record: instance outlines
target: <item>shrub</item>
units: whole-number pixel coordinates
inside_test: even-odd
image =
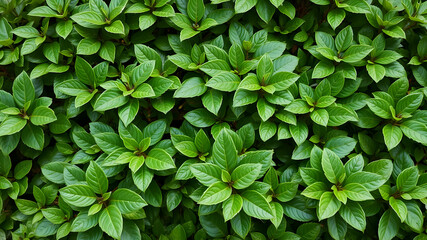
[[[25,1],[0,1],[0,239],[120,239],[124,240],[153,239],[306,239],[426,239],[427,169],[427,113],[424,100],[427,95],[427,2],[416,0],[155,0],[65,0]]]

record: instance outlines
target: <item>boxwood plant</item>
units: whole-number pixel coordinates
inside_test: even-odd
[[[238,240],[395,239],[427,240],[427,170],[427,2],[419,0],[63,0],[30,1],[0,1],[0,239],[141,240],[229,239]]]

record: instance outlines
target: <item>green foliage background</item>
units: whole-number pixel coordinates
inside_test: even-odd
[[[426,171],[427,115],[425,100],[427,93],[427,2],[417,0],[83,0],[0,0],[0,239],[166,239],[180,240],[185,239],[381,239],[426,239],[427,175]]]

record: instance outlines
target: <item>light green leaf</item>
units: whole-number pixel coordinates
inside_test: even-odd
[[[53,110],[47,107],[43,106],[38,106],[40,107],[35,108],[30,117],[30,121],[35,125],[43,125],[48,124],[57,120],[57,118]]]
[[[403,134],[400,128],[397,126],[390,124],[385,125],[382,130],[384,136],[384,140],[388,150],[390,150],[397,146],[400,142],[403,136]]]
[[[200,21],[204,16],[205,11],[205,7],[203,1],[204,0],[189,0],[188,2],[187,9],[187,13],[191,20],[195,21],[193,22],[199,23]]]
[[[418,168],[417,166],[413,166],[402,171],[398,176],[396,182],[397,189],[402,192],[408,192],[415,188],[416,185],[419,177]]]
[[[226,183],[220,182],[218,182],[213,184],[208,188],[205,191],[202,195],[198,203],[202,205],[214,205],[223,202],[229,198],[231,196],[232,190]]]
[[[93,54],[97,53],[101,46],[101,42],[98,41],[93,39],[82,39],[79,43],[77,47],[77,54],[82,55],[93,55]]]
[[[97,163],[92,161],[89,165],[86,171],[86,181],[95,193],[102,194],[107,192],[108,188],[108,180],[106,175],[102,169]]]
[[[96,196],[91,187],[90,187],[86,185],[82,185],[76,184],[77,185],[73,185],[67,186],[59,190],[60,193],[64,200],[65,201],[70,204],[75,206],[84,207],[89,206],[96,201]]]
[[[347,196],[350,199],[354,201],[360,201],[373,200],[374,198],[364,186],[358,183],[352,183],[348,184],[343,187],[343,191]]]
[[[241,210],[243,206],[243,199],[240,195],[236,194],[232,194],[226,201],[224,201],[222,205],[223,211],[224,220],[226,221],[230,220],[236,216]]]
[[[398,216],[390,209],[389,209],[384,212],[379,222],[378,229],[378,235],[380,240],[390,240],[394,238],[397,234],[400,227],[400,221]]]
[[[378,82],[384,78],[386,72],[385,68],[381,65],[377,64],[368,64],[367,66],[366,64],[366,68],[368,72],[368,73],[374,81],[378,83]]]
[[[233,188],[238,189],[243,189],[248,187],[257,179],[262,166],[261,164],[242,164],[234,169],[231,175],[231,177],[233,184]]]
[[[272,209],[270,205],[264,197],[259,193],[253,190],[244,191],[241,195],[243,199],[243,209],[246,214],[255,218],[262,219],[270,219],[274,217]]]
[[[119,209],[122,214],[126,214],[131,213],[137,211],[143,207],[147,205],[146,201],[139,195],[133,191],[125,188],[120,188],[115,191],[114,191],[109,199],[110,206],[111,205],[115,205]]]
[[[100,228],[110,236],[116,239],[119,239],[122,233],[123,229],[123,218],[120,211],[118,207],[114,205],[109,206],[103,210],[99,218],[99,224]]]
[[[332,192],[324,192],[321,197],[320,199],[319,206],[317,209],[317,213],[319,220],[321,220],[326,219],[335,215],[339,210],[342,204],[341,203],[335,196]]]
[[[95,104],[94,105],[94,110],[99,112],[106,111],[112,109],[117,108],[127,103],[128,99],[124,96],[123,95],[121,91],[115,90],[107,90],[101,94],[96,100]]]
[[[353,202],[349,202],[346,204],[341,206],[340,210],[339,211],[340,216],[350,225],[356,229],[360,231],[365,232],[364,231],[366,227],[366,220],[365,213],[363,209],[360,205],[359,203]]]
[[[149,153],[146,159],[146,164],[150,169],[157,170],[164,170],[171,169],[176,167],[174,162],[172,158],[165,150],[158,148],[153,148]]]
[[[0,136],[6,136],[14,134],[22,130],[25,126],[27,124],[27,120],[24,119],[20,117],[12,116],[8,116],[7,118],[3,120],[3,121],[0,125]]]
[[[338,156],[332,151],[326,148],[323,151],[321,164],[322,162],[322,168],[326,177],[330,182],[335,184],[343,182],[345,177],[345,170],[342,162]]]
[[[30,101],[33,101],[35,97],[35,92],[34,85],[25,71],[24,71],[18,75],[13,82],[12,90],[13,92],[13,98],[18,106],[22,109],[26,103]]]

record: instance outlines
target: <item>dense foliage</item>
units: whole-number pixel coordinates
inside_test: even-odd
[[[308,239],[427,239],[425,221],[427,201],[427,113],[425,100],[427,95],[427,2],[419,0],[72,0],[0,0],[0,239],[117,239],[128,240],[241,239]]]

